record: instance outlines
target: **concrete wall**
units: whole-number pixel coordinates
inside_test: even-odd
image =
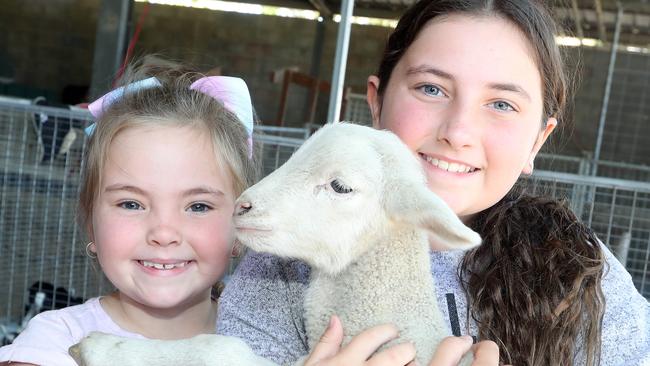
[[[281,85],[270,83],[270,72],[287,67],[295,67],[308,74],[315,45],[317,22],[308,20],[232,13],[169,6],[151,5],[135,50],[137,56],[155,52],[165,57],[190,63],[205,70],[220,66],[224,74],[241,76],[249,82],[257,112],[263,121],[275,121]],[[7,54],[0,53],[0,57],[14,69],[16,83],[21,84],[26,94],[39,91],[58,99],[65,84],[90,84],[96,22],[100,0],[5,0],[0,11],[0,49],[7,50]],[[374,71],[389,31],[386,27],[353,26],[349,60],[349,72],[345,82],[357,92],[364,92],[367,75]],[[329,80],[331,76],[336,38],[337,23],[328,23],[325,27],[324,47],[321,60],[320,77]],[[291,93],[292,101],[297,103],[291,111],[298,120],[303,114],[303,93]],[[132,23],[137,21],[144,4],[135,3]]]
[[[31,97],[35,93],[58,98],[64,86],[70,84],[88,84],[90,80],[98,5],[98,1],[84,0],[5,0],[0,7],[0,65],[4,66],[0,71],[0,77],[11,73],[19,87],[9,88],[16,93]]]
[[[204,70],[221,66],[223,74],[242,76],[249,84],[258,115],[264,123],[274,123],[277,115],[281,85],[270,83],[270,72],[287,67],[295,67],[304,72],[310,72],[316,39],[317,21],[233,13],[150,4],[149,14],[144,23],[140,39],[135,49],[137,55],[154,53],[193,64]],[[0,74],[13,67],[16,84],[12,90],[26,95],[43,94],[57,100],[64,86],[70,84],[88,85],[90,81],[99,0],[5,0],[0,10]],[[619,54],[601,158],[650,165],[650,126],[647,122],[650,97],[650,57],[643,55]],[[594,149],[609,55],[607,51],[570,49],[570,60],[582,59],[580,72],[573,74],[579,85],[574,112],[575,130],[551,147],[550,151],[579,156]],[[346,82],[356,93],[364,93],[367,76],[375,71],[389,32],[388,28],[353,25]],[[337,28],[337,23],[327,23],[325,27],[324,46],[321,59],[320,77],[329,80],[331,76]],[[291,91],[287,119],[289,125],[301,125],[305,120],[306,91],[296,88]],[[323,120],[326,114],[327,94],[321,98],[317,120]],[[131,22],[136,23],[144,5],[136,2]]]

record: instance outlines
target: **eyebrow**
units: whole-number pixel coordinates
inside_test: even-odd
[[[490,89],[513,92],[521,95],[530,101],[531,100],[532,100],[530,96],[523,88],[518,85],[509,83],[493,83],[488,85]]]
[[[182,196],[185,197],[202,194],[207,194],[214,195],[220,197],[226,195],[220,190],[205,186],[201,186],[193,188],[187,190],[182,193]],[[105,188],[105,192],[126,191],[141,195],[147,195],[145,191],[138,187],[130,185],[124,184],[115,184],[109,186]]]
[[[114,185],[107,186],[104,191],[107,192],[126,191],[142,195],[145,195],[145,192],[141,189],[135,186],[123,184],[112,184]]]
[[[452,80],[455,78],[451,74],[436,68],[429,65],[419,65],[421,66],[409,67],[407,70],[407,75],[412,75],[424,73],[432,74],[447,79]]]
[[[225,196],[225,194],[220,190],[204,186],[194,188],[190,189],[183,192],[184,197],[196,195],[205,194],[214,195],[220,197]]]

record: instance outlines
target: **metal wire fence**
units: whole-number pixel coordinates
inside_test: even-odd
[[[42,305],[45,309],[58,308],[104,291],[108,284],[83,254],[84,236],[77,228],[75,217],[80,168],[85,136],[80,130],[88,121],[90,115],[86,112],[32,105],[27,101],[1,99],[0,104],[0,233],[0,284],[0,300],[0,339],[6,334],[16,333],[17,321],[33,302],[38,292],[48,294]]]
[[[78,228],[75,218],[81,163],[86,137],[81,129],[91,121],[87,111],[55,108],[33,105],[29,101],[0,99],[0,233],[0,300],[0,339],[5,334],[15,334],[20,328],[21,320],[30,307],[34,307],[38,292],[47,294],[42,309],[63,307],[109,291],[113,287],[85,254],[86,235]],[[531,192],[567,198],[575,211],[615,253],[631,274],[636,286],[646,298],[650,298],[650,186],[647,182],[580,175],[589,171],[591,162],[587,159],[547,155],[540,160],[540,165],[554,166],[556,171],[539,170],[525,182]],[[287,160],[317,126],[301,128],[285,128],[258,126],[255,138],[261,155],[264,174],[268,174]],[[649,177],[646,167],[601,162],[602,166],[633,172],[640,177]]]

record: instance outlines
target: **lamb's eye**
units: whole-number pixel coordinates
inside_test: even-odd
[[[337,193],[345,194],[350,193],[354,190],[353,189],[343,184],[337,180],[335,178],[330,184],[333,190]]]

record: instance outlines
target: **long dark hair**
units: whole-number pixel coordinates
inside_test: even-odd
[[[587,366],[599,364],[601,337],[600,332],[604,308],[604,299],[601,287],[604,259],[598,240],[590,229],[580,222],[563,200],[517,193],[513,190],[497,204],[477,215],[470,225],[484,237],[482,245],[466,254],[458,270],[471,304],[471,317],[477,322],[481,339],[495,340],[502,348],[502,360],[506,363],[516,365],[573,365],[577,353]]]
[[[571,211],[565,202],[545,197],[535,197],[519,194],[513,189],[498,203],[474,216],[471,226],[482,235],[484,242],[480,247],[467,253],[458,269],[461,281],[468,297],[470,317],[477,322],[481,339],[493,339],[501,347],[501,362],[518,365],[573,365],[577,356],[591,366],[599,363],[601,343],[601,326],[604,309],[604,298],[600,284],[605,264],[599,242],[592,232]],[[563,113],[567,105],[568,86],[563,59],[554,37],[558,33],[556,24],[541,0],[421,0],[408,9],[389,38],[377,75],[380,81],[377,95],[382,97],[390,80],[393,69],[427,23],[436,17],[454,14],[467,14],[473,16],[498,16],[516,25],[527,38],[533,51],[533,56],[539,70],[543,89],[543,112],[540,122],[554,116],[563,125]]]

